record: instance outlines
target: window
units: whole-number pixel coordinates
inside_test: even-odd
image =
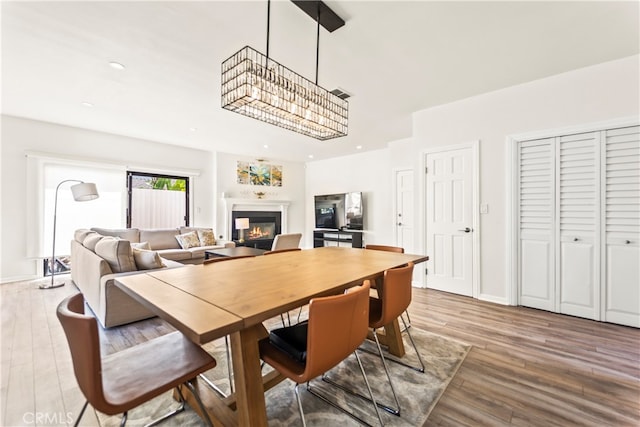
[[[129,171],[127,175],[128,193],[127,228],[172,228],[189,225],[189,177],[173,176]]]
[[[26,215],[27,229],[27,257],[45,259],[45,264],[51,256],[53,247],[53,223],[56,187],[64,180],[76,180],[95,183],[100,197],[88,202],[75,202],[70,189],[74,182],[65,183],[60,186],[57,201],[56,242],[55,255],[62,264],[56,264],[56,271],[64,267],[65,259],[70,253],[70,242],[73,238],[74,231],[81,228],[101,227],[110,228],[121,228],[124,224],[125,187],[122,179],[125,172],[123,167],[95,163],[87,161],[58,158],[37,154],[27,153],[27,186],[28,190]]]

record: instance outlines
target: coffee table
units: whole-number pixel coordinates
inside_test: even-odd
[[[205,251],[205,260],[210,258],[219,257],[228,257],[251,256],[255,256],[262,255],[266,250],[249,247],[234,247],[232,248],[226,248],[210,250]]]

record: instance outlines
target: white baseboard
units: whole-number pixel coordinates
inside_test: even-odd
[[[25,275],[23,276],[5,277],[0,277],[0,284],[5,284],[13,282],[34,280],[43,277],[36,275]]]
[[[486,294],[482,294],[477,298],[482,301],[490,302],[502,305],[510,305],[508,299],[505,297],[497,297],[493,295]]]

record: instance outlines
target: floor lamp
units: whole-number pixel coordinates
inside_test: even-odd
[[[55,268],[56,262],[55,253],[56,231],[57,201],[58,203],[58,191],[61,185],[67,182],[76,182],[77,184],[71,186],[70,188],[75,201],[88,201],[93,200],[99,197],[95,183],[87,183],[77,180],[63,180],[56,187],[54,207],[53,232],[53,244],[51,262],[51,282],[48,284],[42,284],[38,287],[41,289],[50,289],[64,286],[65,282],[62,282],[58,284],[54,284]]]

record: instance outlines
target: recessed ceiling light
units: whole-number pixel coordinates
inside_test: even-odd
[[[362,145],[358,145],[359,146],[355,146],[357,147],[355,148],[359,150],[363,148]]]
[[[119,70],[123,70],[126,68],[123,64],[113,61],[112,61],[108,64],[113,68]]]
[[[266,144],[262,146],[266,149],[267,149],[270,147]]]
[[[94,105],[92,103],[88,102],[82,102],[82,105],[86,107],[93,107]]]
[[[307,158],[313,159],[314,157],[315,156],[311,154],[307,156],[309,157]]]
[[[192,132],[196,132],[197,130],[198,129],[194,127],[191,127],[188,129]]]

